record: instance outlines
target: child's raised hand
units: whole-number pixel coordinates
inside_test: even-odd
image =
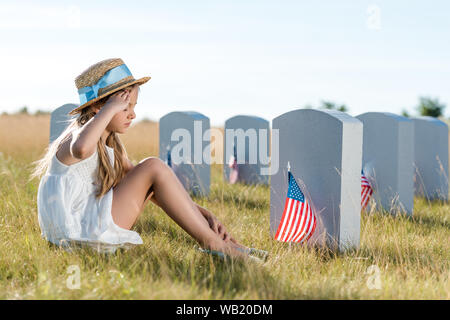
[[[116,114],[117,113],[127,108],[130,102],[130,92],[127,90],[120,90],[109,97],[106,102],[104,108],[110,108],[114,110]]]

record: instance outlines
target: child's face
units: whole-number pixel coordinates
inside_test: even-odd
[[[127,131],[130,126],[132,121],[136,116],[134,109],[136,105],[138,96],[138,86],[134,86],[136,87],[124,89],[130,92],[130,102],[127,108],[122,111],[117,112],[108,125],[106,129],[111,132],[124,133]]]

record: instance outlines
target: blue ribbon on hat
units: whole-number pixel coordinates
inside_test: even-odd
[[[127,77],[132,76],[130,71],[124,63],[110,70],[103,75],[96,83],[91,86],[86,86],[78,90],[79,95],[80,99],[80,105],[82,105],[89,101],[98,97],[98,93],[99,89],[106,87],[115,83]]]

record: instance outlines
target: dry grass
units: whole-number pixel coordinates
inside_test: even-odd
[[[46,115],[34,116],[23,114],[18,115],[4,115],[0,116],[0,151],[7,155],[12,157],[21,163],[28,162],[32,159],[37,159],[43,155],[43,150],[48,146],[50,127],[50,116]]]
[[[449,265],[450,257],[450,205],[437,202],[432,203],[416,198],[413,218],[402,216],[395,217],[379,212],[362,215],[361,246],[358,250],[338,254],[275,242],[269,237],[269,191],[268,187],[240,185],[230,186],[222,181],[220,165],[213,166],[210,198],[195,200],[216,214],[242,243],[271,251],[271,256],[265,265],[231,262],[225,263],[202,254],[193,249],[194,241],[158,208],[152,204],[147,207],[134,228],[143,237],[144,245],[128,251],[119,251],[113,256],[100,255],[88,250],[71,253],[51,246],[41,238],[37,218],[36,197],[38,181],[27,182],[29,171],[29,162],[40,157],[48,139],[48,117],[2,116],[0,120],[0,190],[0,299],[7,299],[182,299],[404,299],[450,299]],[[157,155],[157,125],[153,123],[137,123],[123,139],[131,158],[136,161],[151,155]],[[81,287],[74,290],[67,288],[68,268],[75,265],[81,270]],[[381,287],[377,289],[371,286],[376,273],[368,273],[372,264],[378,268]]]

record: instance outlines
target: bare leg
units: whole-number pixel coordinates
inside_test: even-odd
[[[225,252],[234,256],[243,256],[241,252],[237,250],[230,244],[225,242],[210,228],[208,223],[195,205],[190,197],[172,170],[162,161],[159,158],[151,157],[143,160],[131,170],[113,190],[112,216],[115,223],[119,226],[126,229],[130,229],[144,208],[144,204],[148,201],[150,190],[154,193],[155,202],[181,227],[199,243],[202,247]]]

